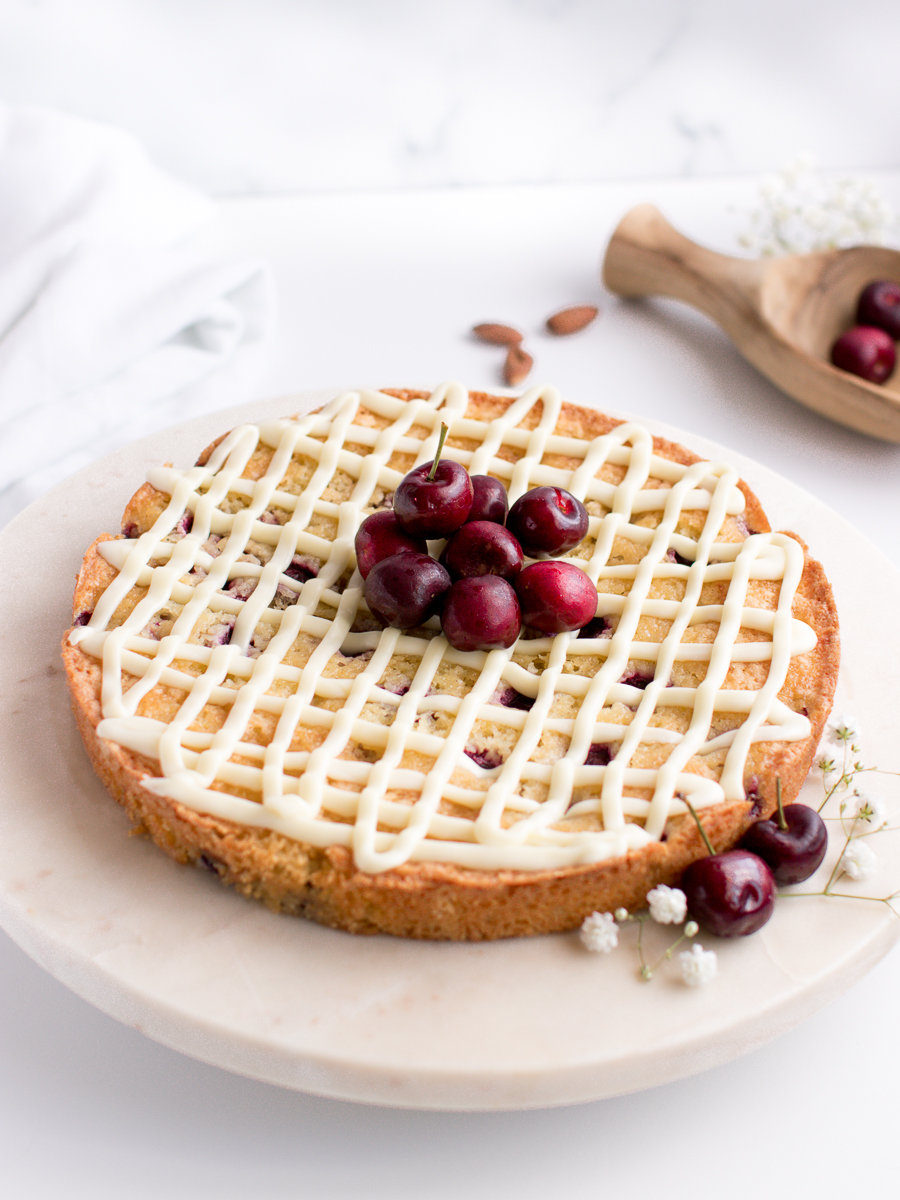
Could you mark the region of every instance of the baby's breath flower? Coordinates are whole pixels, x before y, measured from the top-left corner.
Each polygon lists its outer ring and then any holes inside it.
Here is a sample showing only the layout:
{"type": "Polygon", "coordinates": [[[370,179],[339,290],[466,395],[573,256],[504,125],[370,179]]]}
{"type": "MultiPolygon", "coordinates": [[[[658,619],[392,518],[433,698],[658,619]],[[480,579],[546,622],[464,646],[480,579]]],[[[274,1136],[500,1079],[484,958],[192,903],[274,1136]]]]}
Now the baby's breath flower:
{"type": "Polygon", "coordinates": [[[625,922],[628,918],[629,914],[627,908],[621,907],[616,909],[614,914],[616,922],[625,922]]]}
{"type": "Polygon", "coordinates": [[[584,919],[580,931],[581,940],[586,949],[593,952],[609,953],[618,946],[618,931],[613,914],[595,912],[584,919]]]}
{"type": "Polygon", "coordinates": [[[661,924],[681,924],[685,919],[687,908],[687,903],[685,893],[679,889],[663,885],[659,885],[648,893],[647,897],[651,918],[661,924]]]}
{"type": "Polygon", "coordinates": [[[700,986],[709,982],[716,977],[718,970],[717,956],[715,951],[705,951],[699,943],[694,943],[690,949],[679,954],[679,961],[684,982],[690,986],[700,986]]]}
{"type": "Polygon", "coordinates": [[[840,861],[839,868],[840,872],[849,876],[851,880],[860,881],[869,878],[875,873],[877,866],[877,858],[869,845],[862,841],[855,839],[848,844],[840,861]]]}
{"type": "Polygon", "coordinates": [[[850,814],[857,819],[869,825],[871,833],[880,828],[887,822],[887,813],[883,801],[879,798],[858,791],[855,796],[855,800],[850,814]]]}
{"type": "Polygon", "coordinates": [[[762,255],[806,252],[865,243],[880,244],[886,241],[888,232],[896,227],[896,219],[891,209],[870,180],[848,177],[827,179],[816,172],[814,159],[808,154],[801,154],[777,175],[765,177],[760,183],[758,208],[750,214],[750,228],[739,235],[739,241],[745,247],[762,255]]]}
{"type": "Polygon", "coordinates": [[[838,718],[833,718],[829,725],[829,731],[834,739],[840,742],[850,742],[858,740],[860,731],[858,724],[854,717],[846,713],[838,718]]]}
{"type": "Polygon", "coordinates": [[[689,938],[695,937],[699,930],[698,922],[692,921],[688,921],[684,928],[684,935],[689,938]]]}

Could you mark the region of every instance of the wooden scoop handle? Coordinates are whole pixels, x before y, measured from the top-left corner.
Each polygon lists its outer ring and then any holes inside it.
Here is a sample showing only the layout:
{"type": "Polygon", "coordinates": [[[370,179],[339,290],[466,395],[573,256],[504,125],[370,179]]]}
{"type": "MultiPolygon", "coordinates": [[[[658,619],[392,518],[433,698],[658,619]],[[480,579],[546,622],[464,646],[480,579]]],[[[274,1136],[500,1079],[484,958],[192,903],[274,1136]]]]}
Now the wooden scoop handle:
{"type": "Polygon", "coordinates": [[[757,324],[763,268],[760,261],[730,257],[704,248],[680,234],[652,204],[642,204],[630,210],[620,222],[608,245],[602,269],[603,282],[608,289],[624,297],[633,298],[654,295],[664,295],[683,301],[707,314],[738,341],[748,322],[757,324]]]}

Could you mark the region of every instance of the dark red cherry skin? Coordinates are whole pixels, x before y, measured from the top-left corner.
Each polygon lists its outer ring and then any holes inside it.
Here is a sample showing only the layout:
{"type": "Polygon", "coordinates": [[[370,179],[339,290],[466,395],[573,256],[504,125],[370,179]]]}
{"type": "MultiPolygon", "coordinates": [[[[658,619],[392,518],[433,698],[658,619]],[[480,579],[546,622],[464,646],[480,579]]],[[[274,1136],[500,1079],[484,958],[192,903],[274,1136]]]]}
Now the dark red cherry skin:
{"type": "Polygon", "coordinates": [[[429,539],[445,538],[461,527],[467,518],[473,501],[474,489],[468,474],[462,465],[448,459],[441,459],[438,463],[434,478],[427,479],[433,467],[431,462],[422,464],[408,473],[395,490],[393,498],[393,509],[403,530],[414,537],[429,539]]]}
{"type": "Polygon", "coordinates": [[[557,561],[539,561],[526,566],[515,578],[514,584],[521,608],[523,624],[542,633],[550,635],[583,628],[596,614],[597,604],[596,587],[585,572],[573,563],[557,561]]]}
{"type": "Polygon", "coordinates": [[[466,522],[450,539],[440,558],[454,580],[490,574],[511,580],[519,573],[524,560],[522,549],[513,534],[503,526],[489,521],[466,522]]]}
{"type": "Polygon", "coordinates": [[[513,504],[507,517],[506,525],[518,539],[527,557],[538,559],[548,558],[566,553],[582,541],[588,531],[588,514],[584,506],[575,496],[561,488],[542,486],[529,490],[513,504]]]}
{"type": "Polygon", "coordinates": [[[775,882],[768,866],[762,859],[747,850],[738,848],[727,852],[706,857],[692,863],[683,873],[681,887],[687,898],[687,905],[690,916],[709,932],[720,937],[746,936],[759,930],[770,918],[774,909],[776,894],[775,882]]]}
{"type": "Polygon", "coordinates": [[[447,570],[428,555],[407,551],[381,560],[372,567],[365,581],[364,596],[370,611],[388,626],[401,629],[409,629],[420,625],[438,611],[451,581],[447,570]]]}
{"type": "Polygon", "coordinates": [[[856,318],[857,324],[877,327],[888,333],[893,340],[900,340],[900,284],[892,281],[873,281],[864,288],[859,298],[856,318]]]}
{"type": "Polygon", "coordinates": [[[883,330],[869,325],[856,325],[841,335],[834,343],[831,350],[831,361],[837,367],[876,384],[884,383],[893,372],[896,362],[896,352],[892,338],[883,330]]]}
{"type": "Polygon", "coordinates": [[[511,647],[518,637],[521,629],[520,609],[515,591],[507,581],[496,575],[483,575],[461,579],[452,585],[446,595],[441,616],[442,631],[452,647],[461,651],[489,650],[511,647]]]}
{"type": "Polygon", "coordinates": [[[787,828],[781,829],[777,816],[754,823],[741,840],[740,845],[763,859],[768,865],[777,884],[788,885],[799,883],[810,877],[820,865],[827,851],[828,837],[826,824],[814,809],[799,803],[784,806],[783,812],[787,828]]]}
{"type": "Polygon", "coordinates": [[[481,521],[490,521],[501,525],[505,524],[509,506],[507,493],[502,483],[494,477],[485,475],[470,476],[474,493],[472,505],[466,522],[481,521]]]}
{"type": "Polygon", "coordinates": [[[402,552],[414,552],[427,555],[427,546],[424,539],[412,537],[401,528],[394,512],[390,510],[380,510],[365,518],[356,534],[355,547],[357,562],[361,575],[365,579],[376,562],[402,552]]]}

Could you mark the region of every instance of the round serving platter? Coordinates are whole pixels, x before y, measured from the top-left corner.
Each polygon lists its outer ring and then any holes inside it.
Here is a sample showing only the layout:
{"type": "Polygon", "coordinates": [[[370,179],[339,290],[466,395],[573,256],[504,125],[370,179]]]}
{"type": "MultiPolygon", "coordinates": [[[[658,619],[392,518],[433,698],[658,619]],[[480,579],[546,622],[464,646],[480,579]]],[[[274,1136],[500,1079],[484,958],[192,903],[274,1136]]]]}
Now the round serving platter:
{"type": "MultiPolygon", "coordinates": [[[[855,983],[900,937],[900,919],[883,904],[816,896],[782,900],[762,933],[735,941],[698,938],[719,954],[719,976],[701,989],[685,987],[675,964],[667,963],[649,984],[640,980],[631,929],[612,955],[589,955],[575,933],[480,944],[427,943],[351,936],[273,913],[221,887],[210,875],[174,864],[146,840],[128,836],[128,821],[92,772],[70,714],[58,645],[70,622],[72,586],[82,553],[100,531],[117,531],[122,510],[151,467],[167,460],[188,465],[212,439],[239,422],[311,410],[336,395],[337,389],[254,403],[200,418],[118,451],[43,496],[0,533],[3,558],[0,675],[6,703],[0,716],[0,923],[21,947],[63,983],[100,1009],[185,1054],[244,1075],[315,1094],[371,1103],[453,1110],[530,1108],[592,1100],[662,1084],[731,1060],[789,1029],[855,983]]],[[[822,503],[758,464],[692,434],[651,422],[650,429],[711,458],[728,458],[758,494],[774,527],[798,530],[832,579],[842,622],[843,660],[836,712],[851,711],[864,731],[865,764],[900,771],[900,758],[886,696],[898,689],[894,664],[900,660],[900,629],[895,618],[900,575],[870,543],[822,503]]],[[[847,889],[880,897],[900,888],[900,840],[888,835],[878,840],[879,875],[847,889]]],[[[892,813],[900,808],[900,779],[879,785],[892,813]]],[[[821,797],[822,781],[810,779],[804,793],[813,804],[821,797]]],[[[816,878],[826,879],[840,846],[835,833],[830,857],[816,878]]],[[[649,939],[660,951],[668,943],[660,928],[649,939]]]]}

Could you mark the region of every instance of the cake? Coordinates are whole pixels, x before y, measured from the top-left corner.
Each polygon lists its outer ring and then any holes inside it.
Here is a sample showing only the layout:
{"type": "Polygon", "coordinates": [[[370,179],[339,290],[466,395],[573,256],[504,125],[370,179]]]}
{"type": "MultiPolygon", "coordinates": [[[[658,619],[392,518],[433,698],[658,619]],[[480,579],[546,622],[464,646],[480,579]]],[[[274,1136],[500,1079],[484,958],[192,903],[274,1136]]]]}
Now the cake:
{"type": "Polygon", "coordinates": [[[830,708],[840,659],[837,616],[826,575],[796,534],[773,532],[757,498],[729,464],[708,462],[634,424],[564,402],[553,388],[533,388],[514,398],[475,393],[450,383],[431,392],[399,390],[345,392],[316,413],[236,427],[204,451],[192,468],[156,467],[126,506],[119,535],[100,534],[84,555],[63,652],[75,716],[95,771],[138,829],[179,862],[196,865],[270,907],[348,931],[423,938],[479,940],[571,929],[593,910],[638,909],[654,885],[676,883],[687,864],[707,853],[686,802],[696,810],[713,845],[723,850],[775,807],[778,780],[787,803],[801,790],[830,708]],[[587,537],[566,555],[597,584],[597,613],[582,629],[547,637],[526,629],[510,649],[454,651],[434,617],[416,630],[387,629],[366,607],[353,542],[363,517],[388,506],[404,473],[433,457],[442,421],[450,428],[442,455],[503,482],[512,500],[539,484],[565,487],[584,502],[590,517],[587,537]]]}

